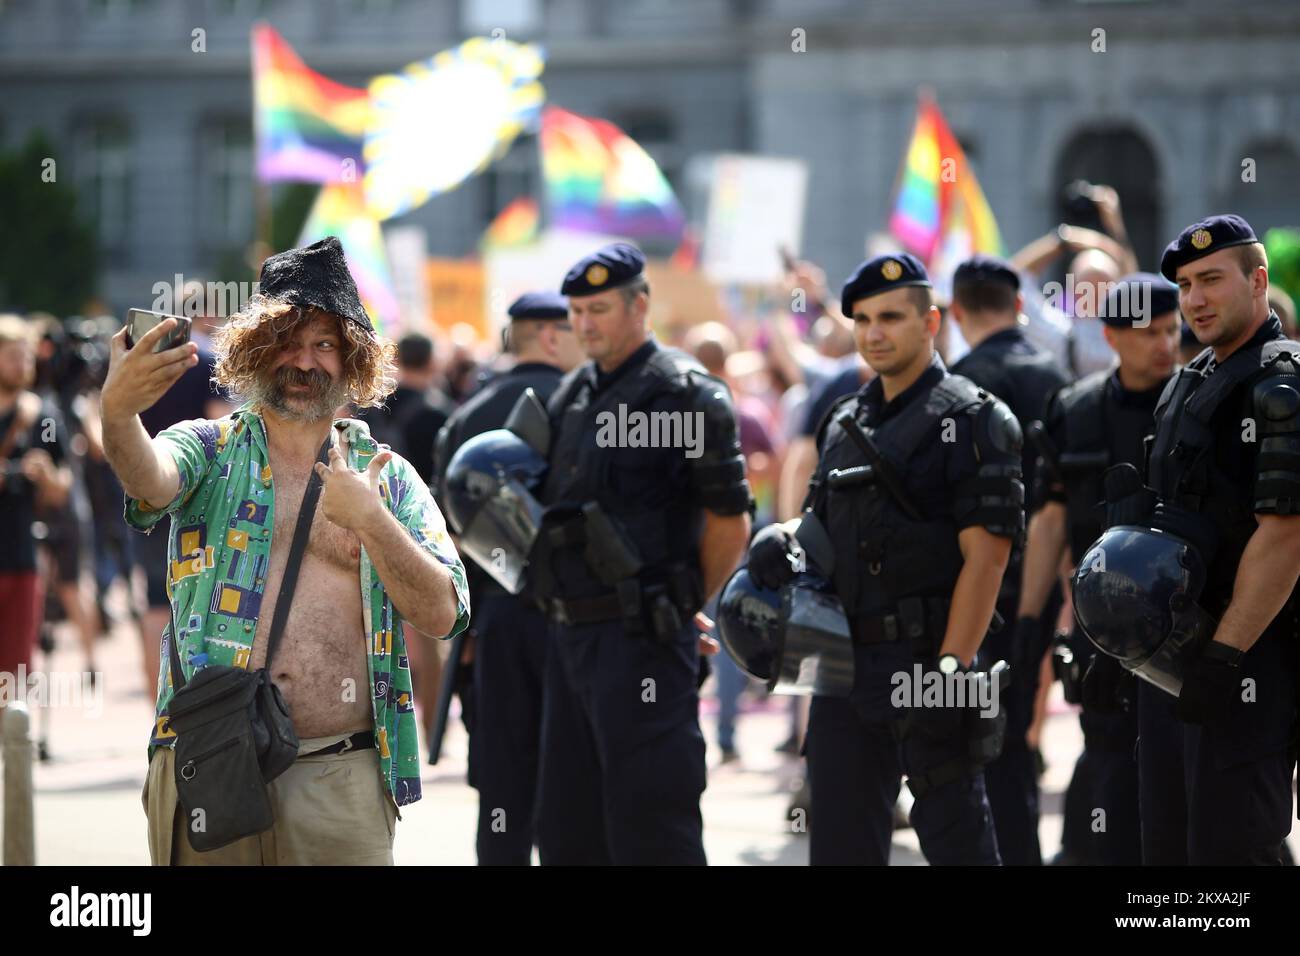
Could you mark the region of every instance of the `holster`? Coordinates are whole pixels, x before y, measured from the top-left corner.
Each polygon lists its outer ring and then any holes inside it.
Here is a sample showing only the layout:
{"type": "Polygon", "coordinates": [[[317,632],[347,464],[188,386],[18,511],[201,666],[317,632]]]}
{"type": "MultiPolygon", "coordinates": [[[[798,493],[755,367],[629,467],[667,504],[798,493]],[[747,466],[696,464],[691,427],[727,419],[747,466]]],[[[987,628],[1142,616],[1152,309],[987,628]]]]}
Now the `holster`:
{"type": "MultiPolygon", "coordinates": [[[[541,592],[548,613],[562,623],[581,624],[621,618],[628,633],[637,636],[649,636],[662,643],[674,640],[688,620],[703,604],[702,586],[697,574],[683,564],[670,566],[664,576],[646,569],[636,546],[616,520],[607,515],[599,503],[593,501],[583,505],[580,511],[555,522],[544,531],[552,548],[581,547],[584,561],[592,577],[611,590],[605,594],[587,598],[566,599],[549,589],[541,592]]],[[[539,579],[554,589],[554,581],[542,575],[539,579]]]]}

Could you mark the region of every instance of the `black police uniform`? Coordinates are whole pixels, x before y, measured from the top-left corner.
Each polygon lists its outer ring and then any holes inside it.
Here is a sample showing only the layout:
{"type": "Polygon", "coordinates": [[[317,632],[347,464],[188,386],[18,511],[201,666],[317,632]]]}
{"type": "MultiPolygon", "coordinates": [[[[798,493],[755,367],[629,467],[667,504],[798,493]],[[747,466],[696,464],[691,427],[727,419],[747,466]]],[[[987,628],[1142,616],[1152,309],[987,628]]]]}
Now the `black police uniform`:
{"type": "MultiPolygon", "coordinates": [[[[704,604],[699,544],[705,509],[720,515],[743,515],[751,501],[730,393],[689,356],[649,339],[610,373],[589,362],[568,374],[549,403],[552,431],[548,474],[540,498],[548,509],[528,568],[534,594],[543,600],[550,616],[551,651],[545,683],[538,844],[543,864],[705,864],[699,799],[705,785],[705,744],[698,722],[699,651],[693,616],[704,604]],[[631,447],[633,440],[608,442],[605,411],[618,418],[624,412],[695,414],[704,431],[697,458],[681,447],[631,447]]],[[[573,297],[615,288],[640,275],[643,261],[636,249],[618,243],[581,262],[569,273],[562,291],[573,297]]]]}
{"type": "MultiPolygon", "coordinates": [[[[1114,659],[1099,652],[1077,627],[1069,637],[1076,676],[1066,698],[1081,705],[1080,721],[1085,743],[1066,793],[1062,850],[1079,862],[1106,865],[1138,865],[1141,861],[1136,744],[1138,726],[1136,679],[1114,659]],[[1096,809],[1105,810],[1105,827],[1097,827],[1096,809]]],[[[1116,464],[1127,463],[1140,470],[1145,464],[1145,442],[1154,430],[1154,408],[1167,380],[1139,392],[1123,387],[1118,370],[1098,372],[1057,392],[1049,401],[1044,420],[1046,441],[1039,446],[1037,502],[1053,502],[1065,507],[1067,544],[1075,567],[1108,525],[1104,499],[1104,472],[1116,464]]],[[[1116,283],[1099,313],[1103,323],[1120,328],[1178,311],[1177,289],[1157,275],[1134,273],[1116,283]]]]}
{"type": "MultiPolygon", "coordinates": [[[[1046,433],[1059,458],[1054,462],[1040,461],[1039,478],[1043,487],[1039,500],[1063,504],[1072,563],[1076,565],[1105,528],[1102,476],[1106,468],[1124,461],[1141,468],[1144,457],[1144,441],[1154,428],[1153,413],[1164,383],[1146,391],[1132,391],[1123,387],[1117,371],[1095,373],[1060,391],[1050,400],[1045,420],[1046,433]]],[[[1075,794],[1082,818],[1075,820],[1067,808],[1068,848],[1101,865],[1138,865],[1141,861],[1138,810],[1138,782],[1135,749],[1137,737],[1137,682],[1111,658],[1099,654],[1080,633],[1070,642],[1080,673],[1088,673],[1080,717],[1085,749],[1074,772],[1083,789],[1075,794]],[[1105,827],[1097,830],[1093,813],[1099,808],[1105,811],[1105,827]]]]}
{"type": "MultiPolygon", "coordinates": [[[[986,768],[985,775],[1003,861],[1009,865],[1040,865],[1043,859],[1038,838],[1039,802],[1037,761],[1024,739],[1032,718],[1037,682],[1037,663],[1046,651],[1048,631],[1044,628],[1037,645],[1026,650],[1013,647],[1013,626],[1018,609],[1022,568],[1021,542],[1017,542],[1005,573],[996,608],[1004,624],[990,635],[985,647],[992,656],[1020,663],[1008,694],[1008,731],[1003,753],[986,768]]],[[[991,334],[953,365],[952,374],[966,377],[1007,404],[1023,429],[1042,417],[1048,397],[1069,381],[1050,354],[1031,343],[1018,325],[991,334]]],[[[1012,268],[990,257],[980,257],[963,264],[954,275],[954,287],[965,278],[963,267],[968,268],[968,281],[1005,282],[1019,289],[1019,279],[1012,268]]],[[[1027,446],[1022,450],[1022,475],[1030,496],[1026,511],[1034,511],[1036,453],[1027,446]]],[[[1042,617],[1051,620],[1060,599],[1056,596],[1042,617]]]]}
{"type": "MultiPolygon", "coordinates": [[[[1243,658],[1225,689],[1226,716],[1192,724],[1177,721],[1204,692],[1199,676],[1214,666],[1204,651],[1190,665],[1179,700],[1142,681],[1139,696],[1139,762],[1144,863],[1152,864],[1279,864],[1282,843],[1290,829],[1300,607],[1294,590],[1282,609],[1243,658]],[[1236,682],[1253,680],[1253,701],[1242,700],[1236,682]]],[[[1148,484],[1159,498],[1152,526],[1184,536],[1196,546],[1208,567],[1206,585],[1197,603],[1218,620],[1230,602],[1240,560],[1260,514],[1300,514],[1300,460],[1293,451],[1300,439],[1300,348],[1287,340],[1277,317],[1272,314],[1249,340],[1220,363],[1208,348],[1170,381],[1157,406],[1155,435],[1148,460],[1148,484]],[[1252,422],[1257,432],[1253,441],[1243,439],[1252,422]]],[[[1254,233],[1240,217],[1222,215],[1190,226],[1166,249],[1160,271],[1173,280],[1179,266],[1224,248],[1254,241],[1254,233]]]]}
{"type": "MultiPolygon", "coordinates": [[[[970,713],[965,732],[936,739],[912,729],[906,710],[893,706],[894,674],[912,674],[916,661],[931,671],[946,629],[949,602],[962,565],[957,535],[967,527],[981,526],[998,535],[1017,537],[1023,528],[1019,430],[1007,407],[962,377],[949,374],[937,354],[917,381],[887,403],[879,378],[833,406],[818,434],[819,460],[805,504],[827,528],[835,552],[833,582],[854,639],[855,679],[850,697],[813,696],[805,748],[812,794],[810,856],[812,864],[888,864],[893,808],[904,773],[916,798],[911,817],[925,855],[932,864],[998,864],[999,854],[979,759],[971,750],[971,724],[989,724],[970,713]],[[880,480],[865,480],[863,453],[835,419],[842,409],[850,409],[894,471],[911,504],[904,506],[880,480]],[[918,521],[904,507],[916,508],[918,521]]],[[[866,262],[845,287],[846,315],[855,300],[900,285],[928,284],[921,263],[901,254],[866,262]]]]}
{"type": "MultiPolygon", "coordinates": [[[[472,562],[465,562],[474,612],[470,632],[476,639],[472,671],[473,731],[470,736],[471,782],[479,792],[479,814],[476,846],[479,865],[528,865],[533,845],[547,639],[545,618],[527,595],[511,595],[472,562]]],[[[560,369],[542,362],[522,362],[490,380],[450,417],[438,437],[435,454],[439,491],[443,488],[448,462],[466,440],[502,426],[525,389],[532,388],[544,404],[551,398],[563,375],[560,369]]],[[[510,309],[511,318],[561,318],[568,313],[563,298],[554,295],[555,303],[517,302],[510,309]]]]}

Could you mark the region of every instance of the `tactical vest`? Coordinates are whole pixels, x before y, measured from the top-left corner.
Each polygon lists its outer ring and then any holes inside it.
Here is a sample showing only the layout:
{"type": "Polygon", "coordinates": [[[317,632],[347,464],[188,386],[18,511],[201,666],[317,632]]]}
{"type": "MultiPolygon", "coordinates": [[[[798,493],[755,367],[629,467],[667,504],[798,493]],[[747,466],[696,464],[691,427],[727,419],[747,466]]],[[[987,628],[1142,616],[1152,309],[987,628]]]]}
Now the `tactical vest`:
{"type": "MultiPolygon", "coordinates": [[[[863,454],[834,419],[840,408],[858,399],[856,395],[845,397],[828,418],[820,468],[811,486],[809,500],[829,531],[835,554],[833,585],[851,622],[859,618],[893,614],[905,598],[949,599],[963,563],[958,544],[958,527],[948,514],[931,520],[914,520],[866,465],[863,454]]],[[[901,480],[907,473],[908,464],[922,444],[941,441],[942,419],[956,416],[988,400],[988,394],[960,375],[942,379],[924,398],[919,397],[878,427],[863,426],[901,480]]],[[[931,620],[927,629],[942,629],[944,622],[931,620]]]]}
{"type": "MultiPolygon", "coordinates": [[[[655,502],[645,502],[621,493],[610,478],[617,451],[596,445],[597,417],[603,410],[617,415],[620,403],[630,411],[646,410],[652,401],[668,394],[685,398],[694,390],[693,375],[708,375],[700,364],[680,350],[660,348],[601,392],[595,393],[587,370],[572,376],[563,383],[550,404],[553,432],[550,465],[541,500],[548,508],[541,546],[532,563],[540,573],[534,575],[534,593],[540,598],[584,598],[611,591],[611,583],[599,578],[608,568],[593,568],[586,537],[589,524],[582,517],[582,505],[594,502],[608,516],[621,546],[633,549],[642,569],[635,576],[644,584],[678,581],[684,569],[700,590],[698,541],[704,515],[685,487],[661,490],[655,502]]],[[[665,449],[663,454],[682,454],[681,450],[665,449]]],[[[688,603],[678,588],[679,604],[688,603]]]]}
{"type": "MultiPolygon", "coordinates": [[[[1279,338],[1241,348],[1215,368],[1212,349],[1206,349],[1179,372],[1167,386],[1156,407],[1157,430],[1149,454],[1148,483],[1159,498],[1155,526],[1182,535],[1197,547],[1210,571],[1211,604],[1224,604],[1229,597],[1238,562],[1256,525],[1248,489],[1243,489],[1215,466],[1213,416],[1238,387],[1272,373],[1297,373],[1300,369],[1300,343],[1279,338]]],[[[1254,416],[1248,390],[1242,416],[1254,416]]],[[[1206,605],[1206,610],[1218,615],[1223,607],[1206,605]]]]}
{"type": "Polygon", "coordinates": [[[1062,390],[1058,397],[1065,423],[1065,444],[1058,450],[1057,466],[1065,482],[1067,535],[1073,562],[1077,563],[1104,529],[1103,474],[1116,461],[1110,445],[1108,383],[1111,372],[1097,372],[1062,390]]]}

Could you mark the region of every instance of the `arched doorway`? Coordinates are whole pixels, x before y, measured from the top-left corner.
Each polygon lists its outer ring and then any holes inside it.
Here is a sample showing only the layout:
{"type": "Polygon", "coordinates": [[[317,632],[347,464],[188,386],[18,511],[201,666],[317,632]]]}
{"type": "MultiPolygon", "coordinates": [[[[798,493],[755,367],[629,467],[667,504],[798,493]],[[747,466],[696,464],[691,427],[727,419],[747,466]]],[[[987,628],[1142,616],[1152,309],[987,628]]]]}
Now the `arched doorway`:
{"type": "Polygon", "coordinates": [[[1064,146],[1058,159],[1053,187],[1059,221],[1100,229],[1094,210],[1070,202],[1067,195],[1069,185],[1078,180],[1114,187],[1119,195],[1125,225],[1142,269],[1154,271],[1166,240],[1161,229],[1162,212],[1160,198],[1159,174],[1154,153],[1144,136],[1129,127],[1094,126],[1077,133],[1064,146]]]}

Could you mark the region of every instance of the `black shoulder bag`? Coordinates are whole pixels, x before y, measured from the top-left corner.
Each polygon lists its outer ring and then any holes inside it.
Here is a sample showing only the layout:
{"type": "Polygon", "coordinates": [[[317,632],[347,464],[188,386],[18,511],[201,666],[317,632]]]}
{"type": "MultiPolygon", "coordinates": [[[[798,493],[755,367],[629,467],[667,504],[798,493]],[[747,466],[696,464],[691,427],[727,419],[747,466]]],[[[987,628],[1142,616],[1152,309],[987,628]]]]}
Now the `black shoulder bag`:
{"type": "MultiPolygon", "coordinates": [[[[255,671],[224,665],[205,665],[186,683],[177,647],[179,638],[173,618],[170,645],[170,669],[175,692],[169,706],[170,727],[175,733],[175,780],[179,802],[185,811],[188,839],[194,851],[210,851],[271,828],[274,818],[266,786],[296,761],[299,742],[282,695],[271,679],[270,665],[285,625],[322,484],[314,468],[304,494],[271,625],[265,666],[255,671]]],[[[317,460],[327,462],[331,441],[327,439],[317,460]]]]}

